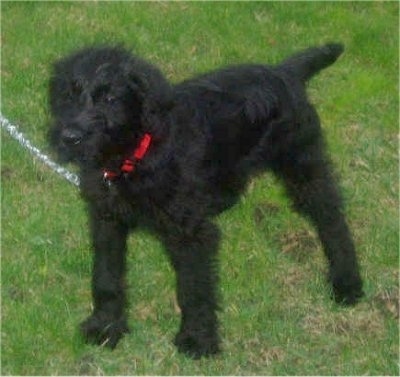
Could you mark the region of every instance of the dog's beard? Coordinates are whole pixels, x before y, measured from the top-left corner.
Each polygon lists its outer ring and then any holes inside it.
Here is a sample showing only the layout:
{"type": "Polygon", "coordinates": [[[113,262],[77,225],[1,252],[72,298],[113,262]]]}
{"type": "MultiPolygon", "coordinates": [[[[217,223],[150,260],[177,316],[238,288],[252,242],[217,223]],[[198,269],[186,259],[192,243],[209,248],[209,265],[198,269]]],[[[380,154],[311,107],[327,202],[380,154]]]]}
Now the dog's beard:
{"type": "Polygon", "coordinates": [[[57,128],[52,137],[52,144],[55,145],[60,162],[72,162],[84,167],[96,167],[100,168],[109,165],[109,161],[122,160],[135,143],[135,141],[138,137],[134,131],[130,131],[126,125],[118,126],[114,125],[112,129],[106,130],[98,124],[91,124],[92,131],[86,131],[79,142],[73,143],[65,143],[62,139],[61,134],[61,130],[57,128]]]}

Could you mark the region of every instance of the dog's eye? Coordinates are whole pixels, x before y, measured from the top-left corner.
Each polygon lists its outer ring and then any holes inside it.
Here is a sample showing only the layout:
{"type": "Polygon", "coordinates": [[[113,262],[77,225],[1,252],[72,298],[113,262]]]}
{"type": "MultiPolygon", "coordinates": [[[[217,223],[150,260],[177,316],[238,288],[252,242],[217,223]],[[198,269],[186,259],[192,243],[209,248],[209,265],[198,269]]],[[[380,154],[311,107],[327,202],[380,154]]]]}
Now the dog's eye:
{"type": "Polygon", "coordinates": [[[116,97],[111,95],[107,95],[105,99],[107,103],[112,104],[116,101],[116,97]]]}

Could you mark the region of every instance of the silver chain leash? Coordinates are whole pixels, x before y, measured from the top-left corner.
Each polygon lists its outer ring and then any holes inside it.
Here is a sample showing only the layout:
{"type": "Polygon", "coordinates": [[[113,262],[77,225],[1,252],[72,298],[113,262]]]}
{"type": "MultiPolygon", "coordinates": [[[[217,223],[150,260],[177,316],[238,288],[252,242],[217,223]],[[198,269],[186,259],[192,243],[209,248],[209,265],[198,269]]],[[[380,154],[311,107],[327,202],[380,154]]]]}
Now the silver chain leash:
{"type": "Polygon", "coordinates": [[[54,171],[70,182],[76,186],[80,186],[80,180],[78,176],[64,168],[52,160],[50,157],[43,153],[30,142],[18,129],[15,125],[11,124],[11,122],[0,113],[0,126],[9,133],[9,135],[20,143],[24,147],[30,151],[35,157],[49,167],[54,171]]]}

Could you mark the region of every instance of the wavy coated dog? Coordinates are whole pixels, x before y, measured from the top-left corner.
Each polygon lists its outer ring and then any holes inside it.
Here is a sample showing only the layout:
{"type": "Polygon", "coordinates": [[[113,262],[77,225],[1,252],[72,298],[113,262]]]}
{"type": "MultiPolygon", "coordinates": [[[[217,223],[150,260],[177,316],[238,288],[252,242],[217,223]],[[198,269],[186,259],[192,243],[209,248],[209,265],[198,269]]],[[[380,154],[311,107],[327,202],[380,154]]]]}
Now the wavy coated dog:
{"type": "Polygon", "coordinates": [[[174,85],[168,82],[158,68],[120,47],[98,46],[86,48],[56,62],[50,84],[50,105],[53,118],[50,133],[51,142],[64,160],[76,162],[80,168],[81,192],[87,203],[94,254],[92,289],[94,305],[93,313],[79,327],[86,341],[114,348],[122,336],[129,331],[126,318],[125,265],[128,232],[140,226],[154,232],[162,242],[176,274],[177,298],[181,311],[181,325],[174,342],[178,350],[196,358],[217,353],[220,349],[217,315],[218,252],[220,233],[212,218],[236,203],[250,178],[256,174],[268,170],[276,174],[284,184],[296,210],[309,219],[316,228],[329,264],[329,277],[334,299],[341,304],[354,304],[362,295],[362,284],[352,238],[344,216],[342,203],[325,150],[319,117],[307,98],[305,85],[311,77],[334,62],[344,50],[342,44],[330,43],[300,52],[274,66],[255,64],[232,66],[201,75],[174,85]]]}

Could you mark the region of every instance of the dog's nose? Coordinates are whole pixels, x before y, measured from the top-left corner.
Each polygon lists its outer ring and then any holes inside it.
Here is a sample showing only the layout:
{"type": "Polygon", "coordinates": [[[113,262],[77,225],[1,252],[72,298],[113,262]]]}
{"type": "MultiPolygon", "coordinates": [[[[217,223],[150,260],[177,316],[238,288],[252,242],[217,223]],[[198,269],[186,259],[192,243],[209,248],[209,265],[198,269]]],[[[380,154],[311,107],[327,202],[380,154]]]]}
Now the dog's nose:
{"type": "Polygon", "coordinates": [[[63,142],[68,145],[78,145],[81,141],[83,136],[81,132],[77,130],[71,129],[64,129],[61,134],[61,137],[63,142]]]}

